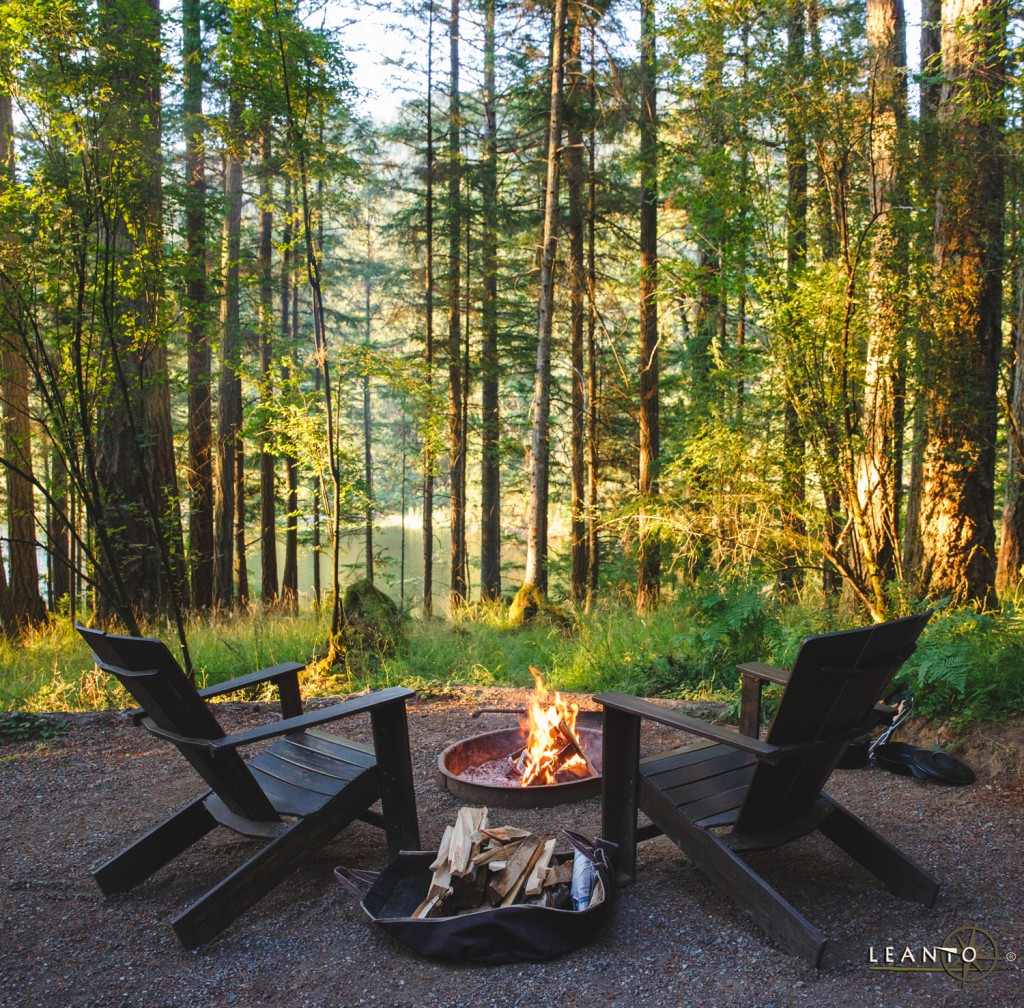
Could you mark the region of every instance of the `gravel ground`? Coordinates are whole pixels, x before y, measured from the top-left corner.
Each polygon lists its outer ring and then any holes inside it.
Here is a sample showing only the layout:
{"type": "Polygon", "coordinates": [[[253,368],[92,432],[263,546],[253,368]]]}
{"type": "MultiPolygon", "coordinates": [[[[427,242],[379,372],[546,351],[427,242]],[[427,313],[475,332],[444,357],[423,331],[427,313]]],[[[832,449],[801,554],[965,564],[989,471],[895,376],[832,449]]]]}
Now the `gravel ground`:
{"type": "MultiPolygon", "coordinates": [[[[992,781],[961,788],[922,784],[877,770],[838,771],[829,791],[937,875],[943,885],[936,908],[929,910],[891,896],[826,841],[812,838],[755,857],[755,866],[835,942],[836,960],[820,972],[780,952],[669,843],[660,838],[641,848],[639,882],[617,893],[610,922],[589,946],[544,965],[452,966],[421,959],[382,933],[330,876],[334,865],[380,868],[384,852],[377,831],[356,823],[210,945],[190,954],[179,947],[167,921],[246,855],[251,843],[220,829],[127,896],[104,899],[87,870],[198,792],[197,780],[176,752],[112,713],[74,716],[68,734],[53,742],[0,746],[0,844],[4,865],[0,914],[0,1005],[4,1008],[242,1008],[259,1005],[403,1008],[461,1008],[465,1006],[757,1006],[832,1005],[842,1008],[981,1005],[1014,1008],[1024,1002],[1016,956],[1024,943],[1024,876],[1019,869],[1024,805],[1019,780],[992,781]],[[970,924],[985,930],[998,946],[998,968],[969,984],[940,972],[885,972],[870,969],[870,956],[942,944],[947,935],[970,924]]],[[[479,706],[518,706],[524,691],[484,689],[413,702],[410,718],[423,845],[434,846],[461,803],[435,782],[436,754],[453,741],[508,724],[508,718],[470,718],[479,706]]],[[[493,810],[490,820],[553,834],[565,826],[593,836],[599,832],[599,799],[545,810],[493,810]]],[[[274,716],[266,704],[228,704],[221,708],[228,729],[252,726],[274,716]]]]}

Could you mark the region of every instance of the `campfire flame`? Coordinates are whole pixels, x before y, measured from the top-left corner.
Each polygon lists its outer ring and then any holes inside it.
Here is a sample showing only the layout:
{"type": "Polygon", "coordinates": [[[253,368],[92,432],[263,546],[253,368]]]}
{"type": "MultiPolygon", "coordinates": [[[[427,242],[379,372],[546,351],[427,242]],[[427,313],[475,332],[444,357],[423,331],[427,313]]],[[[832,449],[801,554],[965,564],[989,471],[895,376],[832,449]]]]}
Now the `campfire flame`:
{"type": "Polygon", "coordinates": [[[578,705],[565,703],[558,692],[549,693],[541,673],[531,665],[530,670],[536,682],[523,726],[526,736],[526,744],[519,764],[522,768],[521,786],[556,784],[556,775],[563,770],[574,776],[590,776],[591,770],[586,760],[573,751],[573,745],[578,705]]]}

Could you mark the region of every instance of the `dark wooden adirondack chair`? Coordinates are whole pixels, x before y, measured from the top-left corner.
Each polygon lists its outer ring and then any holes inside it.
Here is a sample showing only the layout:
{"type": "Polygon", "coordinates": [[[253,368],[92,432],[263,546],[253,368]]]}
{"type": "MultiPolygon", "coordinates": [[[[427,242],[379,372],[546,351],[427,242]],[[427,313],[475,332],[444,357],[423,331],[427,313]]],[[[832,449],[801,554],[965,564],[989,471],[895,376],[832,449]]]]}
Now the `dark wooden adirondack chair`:
{"type": "Polygon", "coordinates": [[[384,828],[390,853],[420,848],[405,707],[411,689],[391,688],[303,714],[295,662],[278,665],[201,690],[196,689],[160,640],[112,635],[75,624],[102,669],[117,677],[142,708],[141,722],[154,735],[175,745],[210,788],[92,873],[105,894],[126,891],[139,884],[218,825],[265,842],[257,852],[171,922],[184,947],[193,948],[211,940],[356,818],[384,828]],[[266,681],[277,685],[284,720],[227,736],[205,700],[266,681]],[[372,720],[373,748],[318,729],[321,725],[366,711],[372,720]],[[241,747],[271,739],[278,739],[247,762],[238,754],[241,747]],[[379,799],[380,814],[370,809],[379,799]]]}
{"type": "Polygon", "coordinates": [[[738,665],[742,678],[741,732],[714,725],[618,692],[595,696],[604,707],[603,836],[618,845],[617,868],[625,882],[635,878],[637,842],[662,834],[667,836],[788,952],[820,967],[827,943],[823,935],[739,856],[744,851],[777,847],[818,830],[903,897],[931,906],[937,896],[938,881],[821,790],[851,741],[878,724],[883,712],[876,705],[899,666],[912,652],[931,612],[860,629],[805,639],[790,673],[761,664],[738,665]],[[706,741],[640,760],[639,743],[642,718],[673,727],[706,741]],[[758,739],[761,687],[767,681],[786,686],[765,740],[758,739]],[[637,828],[637,806],[652,820],[649,826],[637,828]]]}

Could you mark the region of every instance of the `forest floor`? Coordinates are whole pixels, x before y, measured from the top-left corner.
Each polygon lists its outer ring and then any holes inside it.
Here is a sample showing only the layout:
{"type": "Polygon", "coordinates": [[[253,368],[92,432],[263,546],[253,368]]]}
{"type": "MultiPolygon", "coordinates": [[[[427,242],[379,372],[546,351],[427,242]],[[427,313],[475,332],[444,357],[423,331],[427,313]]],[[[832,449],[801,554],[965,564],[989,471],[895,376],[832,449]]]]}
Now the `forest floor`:
{"type": "MultiPolygon", "coordinates": [[[[381,932],[332,878],[333,866],[380,868],[385,856],[378,831],[356,823],[207,947],[188,953],[177,942],[167,921],[243,858],[252,843],[220,829],[130,894],[105,900],[89,876],[89,865],[109,855],[198,792],[196,777],[176,752],[114,712],[70,716],[68,731],[56,740],[0,745],[0,842],[4,867],[0,900],[0,1007],[13,1008],[221,1008],[227,1006],[442,1008],[469,1006],[742,1006],[832,1005],[843,1008],[1019,1004],[1023,978],[1015,958],[1024,950],[1024,875],[1019,868],[1024,810],[1020,776],[1006,774],[961,788],[919,782],[874,769],[837,771],[828,790],[941,880],[938,905],[930,910],[891,896],[824,839],[808,838],[780,850],[751,856],[758,869],[833,940],[834,961],[818,971],[781,952],[663,837],[641,847],[638,883],[616,893],[610,920],[591,944],[550,963],[491,966],[450,965],[422,959],[381,932]],[[897,957],[939,944],[967,925],[983,929],[998,945],[996,969],[967,984],[942,972],[886,972],[870,968],[892,946],[897,957]]],[[[453,741],[509,724],[506,716],[471,717],[479,707],[522,707],[526,690],[461,688],[453,694],[413,701],[410,718],[422,842],[433,848],[462,803],[435,781],[437,754],[453,741]]],[[[539,811],[492,809],[491,820],[554,835],[564,826],[594,837],[600,830],[599,798],[539,811]]],[[[230,731],[275,717],[268,704],[225,704],[218,710],[230,731]]],[[[665,739],[645,736],[644,746],[660,746],[665,739]]]]}

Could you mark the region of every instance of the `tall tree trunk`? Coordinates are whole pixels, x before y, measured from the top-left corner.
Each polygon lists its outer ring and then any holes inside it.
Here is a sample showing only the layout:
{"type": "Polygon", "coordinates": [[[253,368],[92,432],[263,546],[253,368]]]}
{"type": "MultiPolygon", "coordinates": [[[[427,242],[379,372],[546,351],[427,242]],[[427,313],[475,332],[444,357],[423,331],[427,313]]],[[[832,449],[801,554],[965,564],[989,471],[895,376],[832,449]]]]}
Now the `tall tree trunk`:
{"type": "Polygon", "coordinates": [[[863,448],[857,471],[857,497],[854,513],[856,532],[856,560],[880,614],[887,609],[886,584],[900,576],[899,519],[901,506],[906,347],[908,337],[907,284],[908,259],[907,234],[904,218],[896,209],[906,202],[902,175],[905,158],[904,135],[907,108],[905,19],[902,0],[867,0],[867,35],[871,72],[871,164],[873,229],[868,284],[868,341],[861,425],[863,448]]]}
{"type": "Polygon", "coordinates": [[[540,286],[538,300],[538,332],[532,417],[527,552],[524,580],[520,593],[524,599],[532,589],[546,594],[548,586],[547,551],[548,547],[549,461],[550,456],[549,429],[551,385],[551,354],[555,259],[557,250],[559,162],[562,135],[564,46],[567,0],[555,0],[552,12],[549,106],[546,182],[540,252],[540,286]]]}
{"type": "Polygon", "coordinates": [[[1012,378],[1012,392],[1009,412],[1006,484],[996,582],[997,591],[1001,593],[1019,586],[1024,565],[1024,265],[1018,265],[1013,285],[1014,313],[1012,332],[1013,361],[1012,378]]]}
{"type": "MultiPolygon", "coordinates": [[[[39,589],[39,576],[36,558],[36,531],[30,415],[29,410],[29,368],[23,352],[20,307],[4,273],[0,271],[0,398],[4,433],[3,450],[6,465],[8,554],[10,562],[10,576],[5,585],[6,604],[0,603],[0,620],[8,630],[16,631],[45,618],[45,609],[39,589]]],[[[0,198],[14,178],[15,155],[12,104],[9,96],[0,91],[0,198]]]]}
{"type": "MultiPolygon", "coordinates": [[[[920,139],[916,173],[918,202],[930,212],[930,222],[934,222],[939,110],[941,95],[941,34],[942,0],[921,0],[920,56],[922,75],[919,106],[918,129],[920,139]]],[[[928,421],[923,395],[918,395],[913,413],[909,479],[906,495],[906,511],[903,528],[902,561],[904,576],[911,581],[915,569],[920,565],[922,550],[920,537],[924,455],[929,436],[928,421]]],[[[926,313],[922,312],[918,324],[915,350],[918,360],[925,360],[930,352],[930,341],[926,313]]],[[[933,254],[934,228],[920,228],[918,254],[923,262],[933,254]]]]}
{"type": "Polygon", "coordinates": [[[996,393],[1001,344],[1004,189],[1002,93],[1007,10],[1002,0],[944,0],[942,11],[943,82],[939,121],[934,259],[935,295],[930,351],[923,365],[925,407],[929,420],[929,436],[922,463],[922,501],[919,516],[920,553],[910,573],[917,590],[930,596],[993,603],[995,599],[994,481],[997,412],[996,393]]]}
{"type": "Polygon", "coordinates": [[[423,514],[422,519],[423,545],[423,611],[428,618],[433,613],[433,522],[434,500],[434,452],[431,436],[431,417],[434,407],[433,383],[434,359],[434,270],[433,263],[434,241],[434,193],[435,157],[433,123],[433,73],[435,0],[430,0],[428,18],[426,103],[425,230],[424,291],[425,302],[424,353],[426,393],[423,458],[423,514]]]}
{"type": "MultiPolygon", "coordinates": [[[[799,276],[806,264],[807,243],[808,186],[807,141],[804,110],[798,104],[803,96],[803,84],[806,74],[806,0],[796,0],[789,5],[787,21],[787,57],[791,94],[786,114],[787,222],[787,250],[786,273],[789,292],[795,292],[799,276]]],[[[784,448],[783,497],[790,509],[785,518],[786,531],[789,541],[778,580],[783,591],[797,590],[802,582],[800,571],[802,561],[800,544],[806,537],[803,509],[806,490],[805,445],[794,397],[799,394],[798,389],[790,388],[784,408],[784,448]]]]}
{"type": "Polygon", "coordinates": [[[585,481],[586,468],[584,370],[584,335],[588,299],[585,254],[584,205],[585,176],[583,159],[584,149],[582,122],[587,91],[587,83],[582,66],[583,11],[580,3],[573,1],[569,15],[569,49],[566,62],[566,119],[568,144],[565,153],[566,172],[568,187],[568,274],[570,294],[571,441],[570,516],[570,598],[577,603],[586,599],[588,562],[587,551],[585,481]]]}
{"type": "Polygon", "coordinates": [[[242,103],[238,97],[232,97],[229,111],[232,139],[224,159],[224,181],[225,211],[222,253],[223,291],[221,305],[221,335],[217,445],[218,475],[216,505],[215,603],[221,608],[230,609],[234,603],[233,577],[234,561],[236,470],[242,418],[241,386],[238,371],[241,353],[240,309],[240,271],[242,184],[242,166],[237,147],[240,143],[242,103]]]}
{"type": "MultiPolygon", "coordinates": [[[[372,422],[371,386],[369,368],[364,366],[362,378],[362,405],[365,501],[364,516],[365,570],[366,578],[372,585],[374,579],[373,483],[372,422]]],[[[371,348],[372,330],[372,239],[371,222],[368,206],[366,224],[366,268],[364,288],[364,302],[365,346],[368,354],[371,348]]]]}
{"type": "Polygon", "coordinates": [[[481,576],[481,599],[496,600],[501,594],[500,450],[500,420],[497,285],[497,215],[498,185],[497,114],[495,90],[495,0],[485,0],[483,109],[484,115],[483,158],[481,168],[481,197],[483,220],[481,243],[482,300],[481,309],[481,576]]]}
{"type": "Polygon", "coordinates": [[[68,614],[74,619],[75,609],[73,574],[74,562],[71,531],[73,500],[69,474],[63,456],[57,447],[52,447],[49,454],[50,460],[49,484],[50,488],[50,502],[47,512],[47,575],[48,605],[52,612],[63,611],[66,602],[68,614]]]}
{"type": "MultiPolygon", "coordinates": [[[[597,125],[592,121],[588,139],[587,286],[588,295],[587,308],[586,356],[587,368],[587,402],[586,407],[587,467],[587,552],[588,560],[586,605],[589,612],[597,595],[601,562],[598,529],[598,484],[599,474],[598,403],[598,377],[599,363],[597,354],[596,255],[597,182],[596,177],[597,125]]],[[[588,89],[590,104],[596,106],[596,25],[592,18],[589,31],[590,69],[588,77],[588,89]]]]}
{"type": "MultiPolygon", "coordinates": [[[[101,6],[102,57],[111,86],[96,155],[107,189],[103,203],[102,237],[105,247],[103,306],[112,377],[105,400],[99,407],[98,478],[106,494],[105,521],[132,607],[138,614],[175,613],[181,634],[180,606],[184,600],[183,547],[173,446],[166,340],[158,310],[162,297],[162,169],[160,12],[158,0],[113,0],[101,6]]],[[[106,600],[101,600],[100,615],[113,615],[106,600]]]]}
{"type": "MultiPolygon", "coordinates": [[[[283,212],[280,287],[280,319],[279,328],[281,343],[286,350],[281,370],[281,384],[286,396],[292,397],[291,348],[298,346],[298,284],[292,284],[293,203],[290,176],[286,175],[283,212]]],[[[298,459],[289,446],[285,451],[287,521],[285,535],[285,555],[281,589],[282,602],[288,611],[296,612],[298,608],[298,491],[299,478],[298,459]]]]}
{"type": "Polygon", "coordinates": [[[211,322],[208,301],[206,234],[206,187],[203,118],[203,87],[201,19],[201,0],[182,0],[183,41],[183,106],[185,145],[185,304],[188,363],[188,426],[189,560],[192,606],[207,611],[213,604],[214,570],[214,516],[212,402],[211,398],[212,362],[208,328],[211,322]]]}
{"type": "Polygon", "coordinates": [[[461,234],[463,213],[461,203],[461,105],[459,91],[459,0],[451,0],[449,31],[450,41],[450,72],[448,162],[449,308],[448,316],[449,422],[451,559],[450,605],[454,609],[465,603],[467,594],[465,520],[466,468],[465,435],[463,423],[463,398],[461,312],[461,234]]]}
{"type": "MultiPolygon", "coordinates": [[[[655,10],[653,0],[641,0],[640,47],[641,99],[640,122],[641,203],[640,211],[639,400],[639,491],[643,511],[651,506],[658,492],[658,473],[660,436],[658,323],[657,316],[657,124],[656,87],[657,83],[655,10]]],[[[656,606],[660,589],[660,546],[654,520],[642,515],[638,532],[640,551],[638,566],[637,611],[642,614],[656,606]]]]}
{"type": "Polygon", "coordinates": [[[263,415],[263,427],[258,438],[260,469],[260,527],[261,601],[263,605],[273,605],[278,599],[278,575],[276,521],[276,457],[273,451],[273,437],[268,427],[275,403],[275,391],[273,385],[273,333],[275,326],[273,306],[274,295],[273,272],[273,200],[272,173],[273,139],[270,124],[264,124],[261,140],[260,216],[259,275],[259,349],[260,371],[259,397],[263,415]]]}

